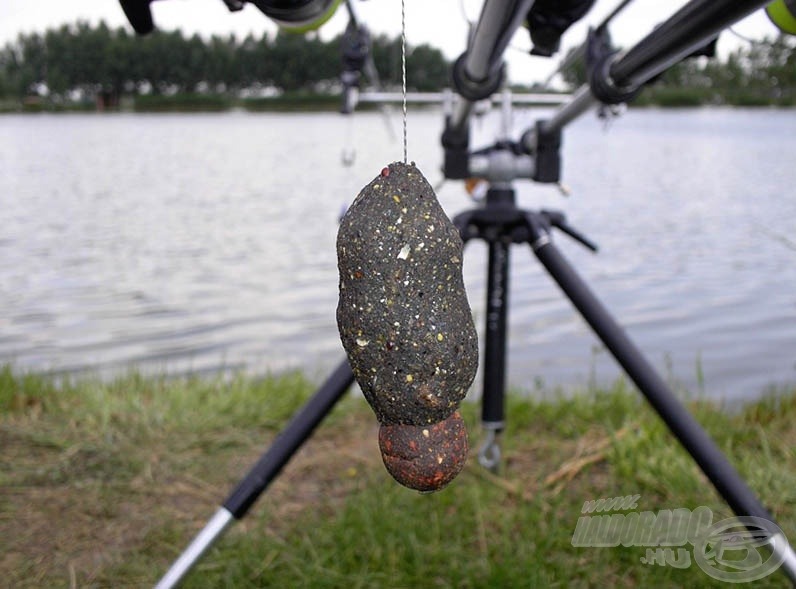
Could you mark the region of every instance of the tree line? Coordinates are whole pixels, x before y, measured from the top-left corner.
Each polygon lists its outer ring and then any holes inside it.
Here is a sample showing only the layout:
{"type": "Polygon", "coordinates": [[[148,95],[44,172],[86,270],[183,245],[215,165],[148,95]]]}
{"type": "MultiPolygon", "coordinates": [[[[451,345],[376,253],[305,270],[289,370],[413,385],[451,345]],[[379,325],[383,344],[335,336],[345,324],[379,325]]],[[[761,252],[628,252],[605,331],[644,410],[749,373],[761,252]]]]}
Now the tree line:
{"type": "MultiPolygon", "coordinates": [[[[165,32],[161,30],[140,38],[123,28],[111,29],[104,23],[94,26],[80,22],[39,33],[24,34],[0,51],[0,96],[20,99],[33,94],[64,96],[79,94],[90,97],[102,92],[123,95],[179,93],[229,94],[245,90],[270,89],[283,92],[316,91],[333,86],[341,73],[340,37],[325,42],[315,34],[300,35],[281,32],[256,38],[251,35],[243,39],[215,36],[207,40],[197,35],[186,37],[181,31],[165,32]]],[[[408,84],[416,91],[434,91],[448,85],[449,64],[439,50],[427,45],[407,46],[407,68],[413,73],[408,84]]],[[[399,37],[392,39],[382,35],[373,38],[371,53],[383,84],[391,88],[401,83],[401,43],[399,37]]]]}
{"type": "MultiPolygon", "coordinates": [[[[55,101],[81,99],[92,102],[96,95],[124,96],[157,95],[232,96],[272,93],[334,93],[341,72],[340,37],[325,42],[315,34],[299,35],[281,32],[254,38],[184,36],[181,31],[159,31],[141,38],[121,27],[113,30],[103,23],[95,26],[80,22],[39,33],[23,34],[0,51],[0,98],[17,101],[42,94],[55,101]]],[[[723,104],[753,105],[758,104],[796,105],[796,40],[781,34],[777,39],[746,43],[723,59],[689,59],[671,68],[633,102],[670,105],[723,104]]],[[[428,45],[408,46],[407,65],[410,90],[435,91],[450,85],[450,65],[439,50],[428,45]]],[[[370,53],[385,88],[399,88],[401,81],[401,38],[374,36],[370,53]]],[[[585,66],[581,63],[562,74],[571,89],[586,81],[585,66]]]]}

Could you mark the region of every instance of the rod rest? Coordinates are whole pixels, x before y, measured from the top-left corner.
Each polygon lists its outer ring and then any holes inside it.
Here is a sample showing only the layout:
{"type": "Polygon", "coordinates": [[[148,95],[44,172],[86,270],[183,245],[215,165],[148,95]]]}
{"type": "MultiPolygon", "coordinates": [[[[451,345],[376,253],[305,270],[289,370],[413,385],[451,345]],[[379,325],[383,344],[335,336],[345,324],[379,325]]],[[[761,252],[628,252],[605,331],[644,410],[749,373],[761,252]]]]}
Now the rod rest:
{"type": "Polygon", "coordinates": [[[534,149],[535,157],[535,167],[534,174],[532,179],[537,182],[544,183],[556,183],[560,181],[561,169],[561,161],[560,150],[562,142],[562,133],[561,129],[549,130],[546,120],[538,120],[535,125],[536,144],[534,149]]]}
{"type": "Polygon", "coordinates": [[[604,104],[618,104],[630,102],[642,91],[644,85],[635,85],[621,86],[616,83],[611,75],[610,70],[618,54],[613,53],[601,56],[599,59],[589,71],[589,86],[591,91],[595,98],[604,104]]]}
{"type": "Polygon", "coordinates": [[[502,85],[505,79],[505,64],[501,63],[499,67],[494,68],[484,79],[476,79],[472,78],[466,68],[467,52],[461,54],[452,67],[452,82],[455,90],[462,97],[472,102],[474,102],[486,99],[493,95],[502,85]]]}
{"type": "Polygon", "coordinates": [[[443,172],[445,177],[449,179],[465,179],[470,176],[469,165],[469,156],[468,152],[469,144],[469,127],[463,126],[458,128],[451,125],[450,117],[447,117],[446,124],[441,139],[441,143],[444,149],[444,157],[443,172]]]}
{"type": "Polygon", "coordinates": [[[598,246],[586,236],[567,223],[566,217],[562,212],[550,210],[528,211],[517,208],[512,190],[505,189],[492,189],[487,197],[487,207],[462,212],[453,218],[453,224],[459,231],[465,243],[473,239],[479,239],[487,242],[506,241],[516,244],[528,243],[533,244],[541,237],[550,233],[553,228],[557,228],[571,238],[593,252],[598,251],[598,246]]]}

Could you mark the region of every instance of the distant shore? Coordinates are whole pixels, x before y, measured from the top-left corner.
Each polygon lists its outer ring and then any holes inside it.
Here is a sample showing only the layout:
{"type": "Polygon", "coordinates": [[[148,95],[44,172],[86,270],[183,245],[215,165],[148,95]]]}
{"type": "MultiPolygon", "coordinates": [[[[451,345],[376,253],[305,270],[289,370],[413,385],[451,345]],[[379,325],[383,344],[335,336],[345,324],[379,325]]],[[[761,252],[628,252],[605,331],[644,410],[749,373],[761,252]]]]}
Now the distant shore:
{"type": "Polygon", "coordinates": [[[25,113],[56,112],[216,112],[235,110],[258,111],[337,111],[340,106],[340,97],[335,95],[302,93],[262,98],[239,98],[223,95],[183,94],[169,96],[165,95],[150,95],[121,98],[118,103],[111,106],[99,105],[93,101],[58,103],[45,100],[28,100],[21,102],[0,102],[0,112],[25,113]]]}
{"type": "MultiPolygon", "coordinates": [[[[113,106],[102,106],[92,101],[76,102],[56,102],[41,98],[33,98],[23,101],[0,100],[0,113],[83,112],[218,112],[237,110],[253,112],[267,111],[276,112],[339,112],[341,104],[340,96],[332,94],[304,93],[292,93],[273,97],[245,98],[216,94],[148,95],[122,98],[113,106]]],[[[674,108],[712,106],[733,107],[789,108],[796,106],[796,99],[787,96],[777,101],[765,100],[758,96],[740,94],[729,97],[713,95],[698,89],[665,87],[667,88],[652,88],[635,99],[629,106],[634,107],[653,107],[674,108]]],[[[372,103],[362,103],[357,106],[357,110],[375,110],[379,105],[372,103]]],[[[418,105],[413,108],[421,108],[428,105],[418,105]]]]}

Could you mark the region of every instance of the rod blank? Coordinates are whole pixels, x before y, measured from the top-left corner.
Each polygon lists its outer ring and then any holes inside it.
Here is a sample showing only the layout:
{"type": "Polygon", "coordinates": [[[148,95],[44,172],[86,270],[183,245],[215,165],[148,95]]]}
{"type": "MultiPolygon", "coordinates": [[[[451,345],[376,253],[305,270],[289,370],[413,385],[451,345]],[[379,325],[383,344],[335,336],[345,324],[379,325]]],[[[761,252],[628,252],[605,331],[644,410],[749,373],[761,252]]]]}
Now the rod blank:
{"type": "Polygon", "coordinates": [[[692,0],[638,43],[611,66],[610,73],[615,85],[635,87],[643,84],[703,46],[726,28],[769,3],[769,0],[692,0]]]}
{"type": "MultiPolygon", "coordinates": [[[[610,65],[609,71],[610,83],[617,88],[634,89],[639,87],[706,44],[726,28],[767,4],[767,0],[692,0],[610,65]]],[[[561,107],[546,124],[545,129],[552,131],[560,130],[599,103],[587,83],[574,92],[572,99],[561,107]]],[[[525,147],[533,147],[535,139],[529,132],[525,147]]]]}

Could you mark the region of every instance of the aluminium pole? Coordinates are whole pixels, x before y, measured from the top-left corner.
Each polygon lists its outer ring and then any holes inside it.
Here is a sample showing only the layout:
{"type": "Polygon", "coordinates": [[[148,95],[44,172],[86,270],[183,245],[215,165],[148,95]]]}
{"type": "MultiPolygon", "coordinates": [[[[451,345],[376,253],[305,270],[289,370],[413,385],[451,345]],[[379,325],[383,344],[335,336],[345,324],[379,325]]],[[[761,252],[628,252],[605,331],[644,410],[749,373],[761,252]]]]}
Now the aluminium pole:
{"type": "Polygon", "coordinates": [[[234,521],[242,519],[255,501],[265,490],[271,482],[353,383],[354,375],[346,359],[333,372],[304,406],[295,415],[236,488],[159,581],[154,589],[172,589],[178,585],[207,551],[223,534],[234,521]]]}

